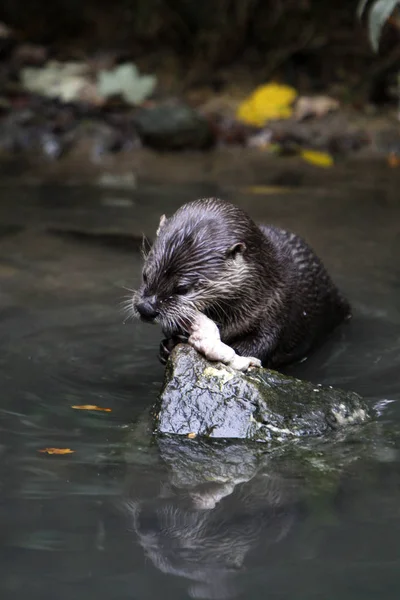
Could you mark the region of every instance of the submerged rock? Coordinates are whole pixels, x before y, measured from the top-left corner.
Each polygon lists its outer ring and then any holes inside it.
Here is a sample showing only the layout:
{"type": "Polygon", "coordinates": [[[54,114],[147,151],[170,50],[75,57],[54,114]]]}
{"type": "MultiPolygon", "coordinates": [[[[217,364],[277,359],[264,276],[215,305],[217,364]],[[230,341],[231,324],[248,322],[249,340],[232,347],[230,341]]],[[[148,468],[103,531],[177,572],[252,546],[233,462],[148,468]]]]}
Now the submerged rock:
{"type": "Polygon", "coordinates": [[[352,425],[363,423],[370,418],[368,408],[359,395],[353,392],[347,392],[302,381],[274,371],[265,369],[255,369],[244,374],[220,363],[210,363],[188,345],[179,344],[173,351],[167,364],[164,385],[154,412],[154,428],[157,433],[185,435],[191,437],[204,436],[209,438],[242,439],[257,441],[287,440],[307,436],[317,436],[352,425]]]}

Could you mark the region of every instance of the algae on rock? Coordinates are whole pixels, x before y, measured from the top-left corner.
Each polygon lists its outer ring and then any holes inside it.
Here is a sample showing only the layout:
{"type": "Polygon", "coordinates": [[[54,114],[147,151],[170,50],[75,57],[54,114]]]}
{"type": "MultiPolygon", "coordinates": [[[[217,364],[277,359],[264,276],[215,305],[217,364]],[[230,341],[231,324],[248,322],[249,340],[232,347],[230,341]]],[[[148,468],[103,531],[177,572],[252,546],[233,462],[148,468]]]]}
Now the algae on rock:
{"type": "Polygon", "coordinates": [[[173,351],[167,364],[164,385],[154,411],[154,429],[157,433],[185,435],[191,437],[203,436],[209,438],[242,439],[256,441],[282,441],[307,436],[317,436],[352,425],[363,423],[370,418],[369,409],[358,394],[312,384],[266,369],[254,369],[244,374],[219,363],[210,363],[188,345],[178,345],[173,351]]]}

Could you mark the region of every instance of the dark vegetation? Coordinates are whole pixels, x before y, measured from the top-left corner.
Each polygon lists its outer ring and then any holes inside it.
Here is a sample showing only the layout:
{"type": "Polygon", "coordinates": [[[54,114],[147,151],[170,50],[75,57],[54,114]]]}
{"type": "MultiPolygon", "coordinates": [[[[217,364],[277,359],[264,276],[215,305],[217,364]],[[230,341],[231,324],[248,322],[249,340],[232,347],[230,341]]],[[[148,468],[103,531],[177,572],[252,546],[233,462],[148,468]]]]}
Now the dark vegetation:
{"type": "Polygon", "coordinates": [[[44,44],[62,58],[82,58],[100,51],[113,52],[142,64],[149,71],[157,73],[168,71],[174,81],[183,81],[185,85],[207,84],[218,88],[240,76],[238,66],[242,69],[241,74],[256,83],[278,77],[303,90],[319,91],[333,85],[340,86],[352,96],[379,102],[387,100],[391,94],[390,88],[400,63],[397,22],[394,17],[385,25],[379,53],[375,54],[369,41],[367,23],[357,18],[358,0],[201,0],[91,0],[29,0],[3,0],[0,7],[0,20],[17,29],[23,39],[44,44]]]}

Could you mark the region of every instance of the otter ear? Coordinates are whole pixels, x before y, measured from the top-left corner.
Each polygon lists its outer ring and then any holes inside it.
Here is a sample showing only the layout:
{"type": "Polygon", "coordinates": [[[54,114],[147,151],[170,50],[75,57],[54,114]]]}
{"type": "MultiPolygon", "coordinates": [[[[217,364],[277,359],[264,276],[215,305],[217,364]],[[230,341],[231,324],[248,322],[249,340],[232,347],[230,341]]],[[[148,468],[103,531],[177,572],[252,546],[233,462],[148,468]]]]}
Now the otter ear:
{"type": "Polygon", "coordinates": [[[235,244],[228,250],[227,255],[228,258],[236,258],[239,254],[243,254],[244,253],[246,249],[246,245],[244,243],[240,242],[235,244]]]}
{"type": "Polygon", "coordinates": [[[160,218],[160,220],[158,228],[156,232],[157,237],[158,236],[161,230],[166,223],[167,221],[166,215],[164,213],[160,218]]]}

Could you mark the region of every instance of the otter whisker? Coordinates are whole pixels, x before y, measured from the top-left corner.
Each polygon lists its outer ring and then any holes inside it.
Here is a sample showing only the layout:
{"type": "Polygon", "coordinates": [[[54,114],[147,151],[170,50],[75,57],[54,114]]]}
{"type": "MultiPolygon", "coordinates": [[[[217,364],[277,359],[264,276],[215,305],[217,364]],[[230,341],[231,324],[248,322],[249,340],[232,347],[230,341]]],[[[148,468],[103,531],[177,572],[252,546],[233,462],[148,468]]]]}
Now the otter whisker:
{"type": "Polygon", "coordinates": [[[125,301],[121,303],[120,304],[120,309],[124,312],[130,312],[135,313],[134,305],[133,305],[132,301],[125,301]]]}
{"type": "Polygon", "coordinates": [[[151,244],[150,242],[144,234],[143,233],[141,248],[140,247],[141,254],[145,262],[149,254],[151,248],[151,244]]]}
{"type": "Polygon", "coordinates": [[[131,310],[132,303],[130,301],[128,305],[128,302],[126,301],[124,301],[119,304],[120,308],[123,312],[129,312],[127,311],[131,310]]]}

